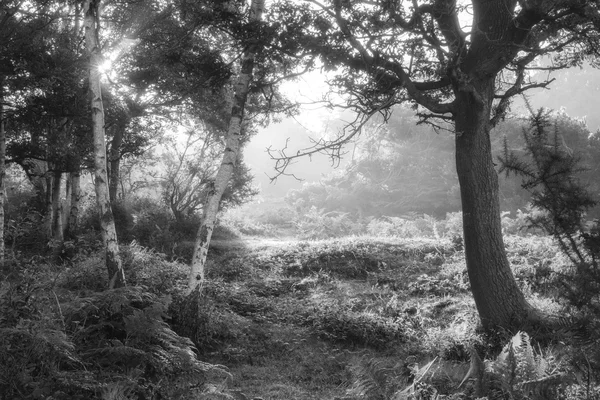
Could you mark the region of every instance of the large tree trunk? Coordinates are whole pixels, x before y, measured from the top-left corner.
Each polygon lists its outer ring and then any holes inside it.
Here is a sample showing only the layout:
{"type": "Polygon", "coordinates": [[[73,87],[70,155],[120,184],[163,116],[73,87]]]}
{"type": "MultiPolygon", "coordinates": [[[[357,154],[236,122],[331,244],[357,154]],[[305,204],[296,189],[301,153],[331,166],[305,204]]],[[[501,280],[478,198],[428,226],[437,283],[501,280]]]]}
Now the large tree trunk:
{"type": "Polygon", "coordinates": [[[102,61],[97,35],[99,15],[99,1],[85,0],[84,5],[84,21],[86,48],[90,57],[90,68],[89,83],[91,99],[94,145],[94,180],[97,204],[99,211],[103,243],[106,250],[106,264],[109,276],[109,288],[123,287],[126,283],[118,246],[116,230],[108,192],[104,112],[101,90],[100,73],[98,67],[102,61]]]}
{"type": "MultiPolygon", "coordinates": [[[[225,149],[222,161],[216,176],[214,184],[204,207],[202,221],[197,236],[192,259],[188,283],[188,291],[191,292],[199,287],[205,278],[205,265],[209,246],[222,196],[230,181],[239,156],[240,141],[245,104],[247,99],[249,88],[252,78],[256,48],[251,46],[244,53],[241,60],[241,69],[234,86],[233,102],[229,126],[226,138],[225,149]]],[[[264,9],[265,0],[252,0],[249,18],[251,22],[261,21],[264,9]]]]}
{"type": "Polygon", "coordinates": [[[112,203],[117,200],[117,196],[120,179],[120,166],[121,156],[120,151],[122,143],[123,137],[123,129],[118,125],[114,130],[113,134],[113,138],[111,142],[110,153],[110,164],[109,193],[109,197],[112,203]]]}
{"type": "Polygon", "coordinates": [[[484,329],[498,327],[518,329],[529,323],[534,315],[534,310],[526,301],[513,276],[505,250],[502,234],[499,200],[499,186],[497,173],[494,168],[491,148],[489,119],[494,86],[494,81],[481,82],[477,90],[483,101],[476,101],[470,93],[459,92],[457,104],[460,108],[456,114],[456,165],[460,185],[464,228],[464,243],[467,269],[473,295],[484,329]]]}

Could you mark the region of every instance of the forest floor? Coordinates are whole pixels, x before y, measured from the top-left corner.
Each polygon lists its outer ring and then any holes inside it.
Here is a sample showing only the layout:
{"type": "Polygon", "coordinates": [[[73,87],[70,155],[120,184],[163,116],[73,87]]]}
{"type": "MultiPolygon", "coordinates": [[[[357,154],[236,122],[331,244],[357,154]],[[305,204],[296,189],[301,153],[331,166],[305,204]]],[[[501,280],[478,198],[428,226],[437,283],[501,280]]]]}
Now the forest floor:
{"type": "MultiPolygon", "coordinates": [[[[299,241],[288,238],[246,238],[242,240],[214,242],[208,268],[210,281],[205,291],[213,323],[202,352],[202,360],[227,366],[233,377],[228,384],[231,391],[239,391],[249,398],[276,399],[386,399],[411,385],[416,371],[435,359],[451,364],[457,376],[439,394],[450,394],[466,374],[469,364],[468,346],[476,346],[483,356],[497,354],[504,344],[491,345],[478,332],[478,318],[470,292],[461,245],[448,240],[353,237],[316,241],[299,241]]],[[[560,267],[561,256],[549,237],[515,237],[506,238],[507,249],[517,281],[531,302],[547,312],[559,312],[560,306],[553,299],[555,290],[550,275],[560,267]]]]}
{"type": "MultiPolygon", "coordinates": [[[[107,291],[104,256],[93,235],[79,243],[78,252],[69,265],[45,263],[36,258],[9,266],[0,280],[0,400],[18,398],[121,400],[147,398],[190,399],[336,400],[405,400],[486,398],[466,377],[475,351],[486,363],[486,377],[498,379],[497,391],[487,399],[528,399],[523,390],[555,391],[560,385],[564,395],[544,398],[572,400],[600,398],[600,351],[595,343],[580,345],[563,336],[553,342],[502,333],[484,337],[478,329],[479,321],[471,295],[461,242],[447,238],[413,238],[356,236],[321,240],[301,240],[282,234],[269,237],[219,237],[211,243],[205,283],[196,302],[184,296],[189,266],[135,243],[120,246],[129,287],[107,291]]],[[[550,314],[571,317],[571,308],[559,302],[567,262],[549,236],[505,236],[505,244],[516,281],[532,305],[550,314]]]]}

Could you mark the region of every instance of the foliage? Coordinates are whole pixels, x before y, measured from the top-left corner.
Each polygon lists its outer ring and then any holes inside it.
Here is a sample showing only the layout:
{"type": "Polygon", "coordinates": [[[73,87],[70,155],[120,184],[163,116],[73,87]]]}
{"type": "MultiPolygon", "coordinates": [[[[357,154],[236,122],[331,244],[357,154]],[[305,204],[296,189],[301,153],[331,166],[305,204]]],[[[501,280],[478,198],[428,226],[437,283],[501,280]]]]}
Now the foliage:
{"type": "Polygon", "coordinates": [[[528,222],[533,226],[543,229],[555,238],[564,254],[568,257],[573,266],[573,273],[564,286],[565,291],[563,295],[577,307],[590,309],[598,313],[600,270],[598,262],[600,255],[600,232],[597,228],[597,223],[592,224],[591,229],[586,228],[584,218],[586,211],[598,203],[578,178],[578,174],[586,169],[581,166],[580,161],[566,145],[562,139],[560,127],[557,123],[552,124],[548,111],[540,110],[531,116],[529,131],[523,131],[526,146],[525,151],[526,158],[518,156],[506,146],[503,155],[500,159],[505,174],[514,173],[523,177],[523,187],[531,192],[532,204],[543,212],[528,217],[528,222]],[[551,126],[555,127],[553,133],[548,132],[551,126]]]}
{"type": "Polygon", "coordinates": [[[159,204],[148,198],[139,198],[132,201],[132,206],[135,216],[135,222],[130,232],[131,237],[142,246],[149,248],[161,253],[166,254],[169,258],[174,259],[180,258],[184,260],[190,260],[192,251],[190,243],[193,243],[200,222],[198,215],[191,215],[179,222],[175,218],[172,212],[163,205],[159,204]]]}
{"type": "Polygon", "coordinates": [[[0,394],[4,398],[54,398],[58,399],[97,398],[116,391],[129,396],[166,396],[170,398],[189,398],[189,393],[200,393],[204,390],[203,383],[214,378],[209,373],[219,372],[220,379],[227,378],[226,373],[198,360],[190,340],[176,335],[165,321],[169,301],[167,297],[160,298],[139,287],[133,287],[96,293],[63,301],[58,298],[55,292],[26,280],[12,283],[3,282],[0,291],[0,361],[0,394]]]}
{"type": "Polygon", "coordinates": [[[313,206],[294,221],[300,238],[303,239],[323,239],[335,237],[339,237],[361,232],[363,228],[361,224],[352,220],[347,213],[339,212],[335,211],[327,212],[320,210],[313,206]]]}
{"type": "Polygon", "coordinates": [[[364,346],[370,346],[375,348],[382,349],[387,346],[391,346],[403,340],[403,328],[398,321],[393,321],[370,312],[358,312],[339,306],[321,307],[309,311],[297,320],[302,325],[306,325],[321,338],[337,343],[342,343],[349,347],[364,346]]]}
{"type": "MultiPolygon", "coordinates": [[[[206,128],[190,127],[186,134],[186,142],[182,147],[173,139],[161,157],[166,171],[161,178],[161,197],[166,206],[170,208],[176,220],[180,223],[200,213],[209,192],[213,186],[215,178],[224,148],[217,133],[206,128]]],[[[257,190],[252,185],[252,177],[249,168],[244,164],[241,155],[235,167],[232,179],[222,199],[221,204],[222,209],[233,206],[238,206],[248,201],[257,194],[257,190]]]]}
{"type": "Polygon", "coordinates": [[[501,353],[495,358],[482,361],[473,345],[469,344],[470,361],[457,363],[438,358],[410,365],[414,379],[410,385],[406,385],[406,379],[398,368],[376,360],[367,360],[354,369],[354,379],[348,393],[372,399],[394,398],[399,400],[458,399],[471,398],[484,399],[525,399],[536,400],[564,398],[564,388],[574,381],[562,371],[562,361],[551,354],[535,353],[529,337],[525,332],[519,332],[505,345],[501,353]]]}
{"type": "Polygon", "coordinates": [[[180,374],[185,374],[189,380],[186,388],[169,388],[179,390],[192,390],[193,385],[200,387],[205,380],[204,374],[213,367],[197,360],[190,340],[176,335],[164,321],[169,301],[166,297],[161,299],[144,291],[140,288],[131,287],[94,294],[87,298],[76,299],[63,308],[66,328],[73,336],[73,341],[78,348],[83,362],[90,367],[100,369],[105,373],[110,372],[123,375],[130,378],[131,391],[140,393],[165,390],[158,384],[162,380],[173,381],[180,374]]]}
{"type": "Polygon", "coordinates": [[[260,201],[263,199],[258,199],[241,207],[232,208],[223,213],[219,219],[220,226],[227,226],[243,235],[254,236],[276,236],[285,232],[289,233],[294,230],[294,222],[298,218],[297,213],[288,206],[277,203],[273,204],[269,201],[260,201]]]}
{"type": "Polygon", "coordinates": [[[75,346],[66,334],[59,320],[42,312],[40,305],[40,288],[35,286],[30,280],[17,283],[2,282],[0,289],[0,374],[0,393],[3,398],[15,398],[36,393],[38,396],[51,394],[62,386],[69,387],[69,380],[66,372],[75,370],[81,367],[81,363],[75,352],[75,346]]]}
{"type": "MultiPolygon", "coordinates": [[[[169,261],[166,255],[144,247],[134,241],[128,245],[120,246],[121,254],[128,281],[134,286],[143,286],[148,291],[156,295],[170,295],[180,290],[186,278],[187,267],[175,261],[169,261]]],[[[55,279],[58,286],[75,292],[104,291],[106,280],[105,276],[106,272],[103,266],[103,258],[101,249],[97,248],[92,251],[81,253],[74,259],[76,265],[62,272],[55,279]]]]}
{"type": "Polygon", "coordinates": [[[342,170],[331,173],[316,183],[307,183],[299,190],[291,190],[286,197],[286,201],[299,212],[305,212],[313,207],[324,210],[324,213],[333,211],[348,213],[355,219],[391,215],[395,216],[416,212],[439,216],[458,209],[458,182],[452,167],[453,157],[452,151],[453,145],[451,136],[447,134],[436,135],[433,130],[423,126],[417,126],[407,107],[396,107],[386,125],[377,121],[369,124],[355,150],[352,162],[342,170]]]}

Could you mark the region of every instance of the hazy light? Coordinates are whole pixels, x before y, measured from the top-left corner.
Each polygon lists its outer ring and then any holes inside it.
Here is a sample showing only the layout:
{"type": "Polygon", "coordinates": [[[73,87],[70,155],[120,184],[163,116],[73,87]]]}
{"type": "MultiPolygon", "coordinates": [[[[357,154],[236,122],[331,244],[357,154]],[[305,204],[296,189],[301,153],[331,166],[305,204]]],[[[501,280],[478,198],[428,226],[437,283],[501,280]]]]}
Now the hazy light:
{"type": "Polygon", "coordinates": [[[100,72],[102,74],[110,76],[110,72],[112,68],[112,60],[109,58],[108,58],[103,61],[103,62],[99,64],[98,69],[100,72]]]}

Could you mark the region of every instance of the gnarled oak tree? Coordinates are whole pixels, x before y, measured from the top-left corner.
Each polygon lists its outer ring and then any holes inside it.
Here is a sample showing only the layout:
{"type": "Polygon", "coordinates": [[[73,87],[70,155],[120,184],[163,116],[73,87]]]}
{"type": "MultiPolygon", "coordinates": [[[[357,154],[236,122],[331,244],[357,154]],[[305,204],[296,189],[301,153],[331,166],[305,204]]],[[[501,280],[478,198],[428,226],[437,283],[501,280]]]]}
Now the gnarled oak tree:
{"type": "MultiPolygon", "coordinates": [[[[455,128],[456,166],[460,184],[464,227],[464,241],[468,273],[478,312],[485,328],[499,327],[516,329],[540,319],[539,313],[530,306],[515,283],[505,251],[501,230],[498,179],[493,163],[489,136],[493,126],[504,117],[513,97],[533,87],[546,87],[552,80],[532,81],[533,71],[561,69],[581,64],[587,59],[597,56],[598,29],[600,25],[599,2],[575,0],[475,0],[467,1],[445,0],[307,0],[302,3],[281,1],[278,6],[305,15],[307,38],[301,42],[320,57],[325,67],[337,72],[333,83],[350,95],[349,105],[365,115],[386,111],[396,103],[409,102],[415,105],[422,120],[438,125],[447,124],[455,128]]],[[[340,141],[324,144],[331,149],[339,149],[340,141]]]]}

